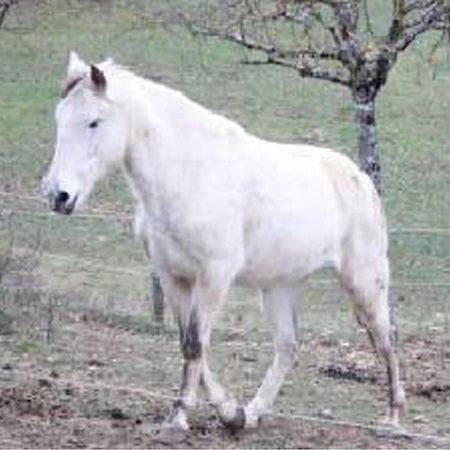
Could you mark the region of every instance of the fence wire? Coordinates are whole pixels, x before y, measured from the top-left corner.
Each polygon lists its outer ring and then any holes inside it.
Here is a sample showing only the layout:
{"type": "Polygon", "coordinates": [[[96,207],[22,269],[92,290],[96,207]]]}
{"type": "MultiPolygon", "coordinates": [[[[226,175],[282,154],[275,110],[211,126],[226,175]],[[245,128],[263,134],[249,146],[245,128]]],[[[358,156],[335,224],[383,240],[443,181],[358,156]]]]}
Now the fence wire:
{"type": "MultiPolygon", "coordinates": [[[[130,268],[108,265],[98,259],[79,257],[63,254],[44,251],[42,253],[42,257],[72,263],[84,264],[90,267],[98,267],[99,269],[114,273],[138,276],[148,275],[150,267],[134,268],[130,268]]],[[[406,281],[393,282],[389,285],[393,288],[403,288],[407,287],[416,288],[426,288],[437,287],[439,288],[450,287],[450,282],[430,282],[412,281],[404,280],[406,281]]],[[[310,285],[323,286],[336,286],[340,284],[337,279],[327,278],[310,278],[306,283],[310,285]]],[[[15,247],[15,249],[19,251],[27,251],[26,247],[15,247]]]]}
{"type": "MultiPolygon", "coordinates": [[[[149,273],[149,267],[135,268],[131,268],[119,267],[105,264],[101,260],[49,252],[43,250],[42,255],[47,258],[98,267],[108,272],[141,276],[149,273]]],[[[88,219],[125,221],[130,222],[134,219],[133,213],[122,213],[116,210],[98,209],[91,209],[87,212],[77,214],[72,217],[82,220],[88,219]]],[[[450,236],[450,228],[440,227],[414,227],[408,228],[394,227],[389,230],[389,234],[417,234],[450,236]]],[[[430,288],[435,287],[439,288],[450,287],[450,282],[436,282],[403,280],[391,282],[391,287],[396,288],[430,288]]],[[[21,215],[44,218],[50,221],[56,214],[46,211],[30,211],[20,208],[18,209],[6,207],[0,208],[0,218],[16,214],[21,215]]],[[[29,195],[21,195],[0,191],[0,197],[7,198],[11,201],[15,200],[30,201],[41,204],[45,204],[41,197],[29,195]]],[[[337,281],[332,279],[312,279],[307,282],[312,285],[323,286],[333,286],[337,284],[337,281]]],[[[26,248],[14,247],[20,251],[26,251],[26,248]]]]}
{"type": "MultiPolygon", "coordinates": [[[[106,220],[111,219],[130,220],[134,220],[134,214],[131,212],[123,212],[113,209],[112,210],[91,208],[85,212],[78,213],[72,216],[72,218],[83,219],[102,219],[106,220]]],[[[420,227],[394,227],[389,228],[389,234],[431,234],[450,235],[450,227],[434,227],[430,226],[420,227]]],[[[26,215],[46,218],[50,218],[56,214],[46,211],[28,211],[23,209],[7,208],[3,208],[4,211],[0,210],[0,215],[15,214],[26,215]]],[[[0,191],[0,197],[7,198],[11,200],[17,200],[32,201],[46,206],[46,202],[41,198],[37,196],[25,195],[21,195],[0,191]]]]}

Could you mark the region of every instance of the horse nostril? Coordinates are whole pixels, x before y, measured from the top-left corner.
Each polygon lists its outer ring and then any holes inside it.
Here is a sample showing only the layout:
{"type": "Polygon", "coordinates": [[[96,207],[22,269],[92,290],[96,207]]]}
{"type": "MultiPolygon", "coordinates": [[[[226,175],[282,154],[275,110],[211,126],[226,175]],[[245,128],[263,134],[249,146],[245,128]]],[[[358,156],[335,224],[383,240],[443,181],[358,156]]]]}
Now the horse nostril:
{"type": "Polygon", "coordinates": [[[55,197],[50,198],[50,208],[55,212],[68,215],[72,213],[75,207],[77,199],[76,195],[71,198],[69,194],[65,191],[59,191],[53,196],[55,197]]]}
{"type": "Polygon", "coordinates": [[[68,193],[64,191],[59,191],[55,199],[56,206],[57,205],[65,205],[69,198],[69,194],[68,193]]]}

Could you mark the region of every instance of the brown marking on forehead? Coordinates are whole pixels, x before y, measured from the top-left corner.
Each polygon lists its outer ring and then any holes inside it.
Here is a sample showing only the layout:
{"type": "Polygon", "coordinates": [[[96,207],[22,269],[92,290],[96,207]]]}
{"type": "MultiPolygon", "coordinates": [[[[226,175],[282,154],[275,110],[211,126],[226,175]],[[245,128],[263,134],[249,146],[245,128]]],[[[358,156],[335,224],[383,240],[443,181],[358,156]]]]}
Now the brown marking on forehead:
{"type": "Polygon", "coordinates": [[[67,96],[70,92],[83,78],[84,77],[80,76],[68,80],[64,82],[62,87],[61,94],[61,98],[63,99],[67,97],[67,96]]]}

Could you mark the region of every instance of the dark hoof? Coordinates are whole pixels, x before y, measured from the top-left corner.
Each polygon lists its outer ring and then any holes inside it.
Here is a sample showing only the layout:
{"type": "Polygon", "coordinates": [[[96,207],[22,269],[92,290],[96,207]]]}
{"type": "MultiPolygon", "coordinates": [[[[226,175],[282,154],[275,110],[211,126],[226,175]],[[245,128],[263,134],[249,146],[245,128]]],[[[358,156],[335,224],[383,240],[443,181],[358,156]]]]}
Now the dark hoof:
{"type": "Polygon", "coordinates": [[[225,426],[230,432],[234,434],[238,432],[244,428],[246,419],[245,418],[245,412],[243,407],[240,406],[236,408],[236,412],[234,417],[230,420],[224,421],[225,426]]]}

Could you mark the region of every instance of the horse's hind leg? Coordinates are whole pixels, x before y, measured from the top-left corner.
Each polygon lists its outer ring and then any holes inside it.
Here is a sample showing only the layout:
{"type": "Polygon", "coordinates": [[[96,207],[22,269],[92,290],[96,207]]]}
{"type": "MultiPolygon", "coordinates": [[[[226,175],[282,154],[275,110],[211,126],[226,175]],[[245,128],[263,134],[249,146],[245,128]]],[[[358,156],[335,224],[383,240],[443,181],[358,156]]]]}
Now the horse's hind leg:
{"type": "Polygon", "coordinates": [[[386,366],[389,389],[389,409],[387,419],[388,423],[395,426],[399,425],[399,420],[405,409],[405,393],[400,381],[399,362],[396,351],[395,332],[390,314],[388,298],[389,274],[388,261],[386,257],[371,257],[365,254],[365,258],[348,258],[341,271],[341,279],[343,286],[350,295],[358,322],[366,328],[370,340],[375,350],[384,361],[386,366]]]}
{"type": "Polygon", "coordinates": [[[297,335],[297,326],[295,306],[295,301],[297,289],[290,287],[277,287],[275,288],[267,289],[263,291],[263,308],[266,318],[273,329],[273,333],[275,353],[273,362],[266,374],[262,384],[255,396],[245,408],[246,427],[251,428],[257,426],[260,417],[269,411],[275,399],[287,373],[295,363],[297,359],[298,348],[297,335]]]}

